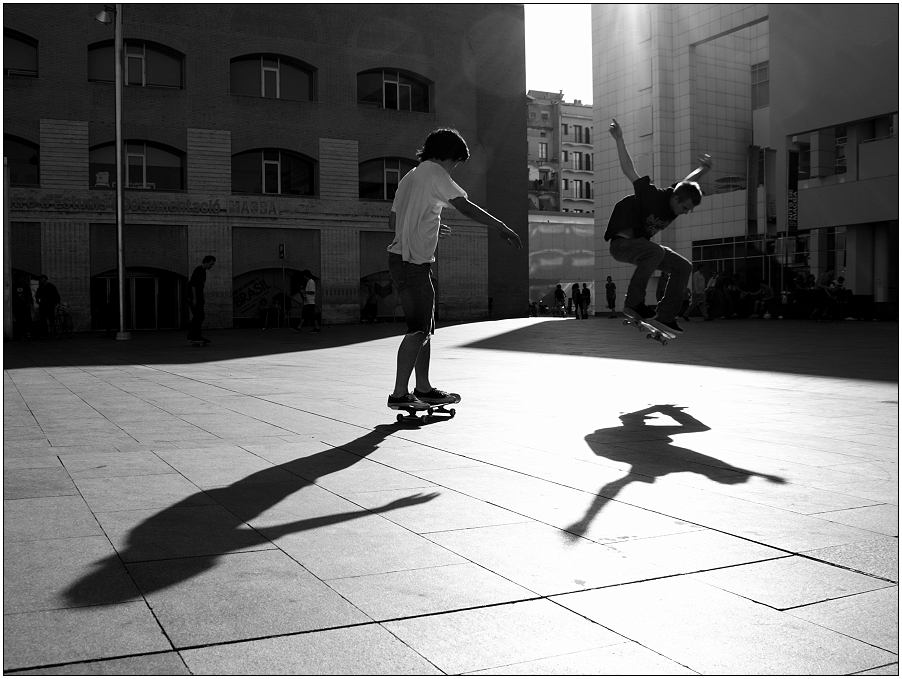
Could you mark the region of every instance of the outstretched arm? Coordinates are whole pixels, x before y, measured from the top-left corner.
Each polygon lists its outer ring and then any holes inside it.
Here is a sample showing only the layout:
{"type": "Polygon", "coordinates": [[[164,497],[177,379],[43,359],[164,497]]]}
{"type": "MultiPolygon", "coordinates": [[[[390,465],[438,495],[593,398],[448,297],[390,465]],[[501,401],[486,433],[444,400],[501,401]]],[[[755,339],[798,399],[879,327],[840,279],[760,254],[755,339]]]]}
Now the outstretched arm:
{"type": "Polygon", "coordinates": [[[684,181],[691,181],[698,182],[700,178],[712,168],[714,164],[709,154],[703,154],[697,158],[700,164],[701,165],[685,177],[684,181]]]}
{"type": "Polygon", "coordinates": [[[640,178],[639,177],[634,167],[633,162],[626,148],[622,135],[622,131],[616,119],[613,119],[609,129],[611,135],[614,139],[616,144],[621,168],[625,176],[633,183],[640,178]]]}
{"type": "Polygon", "coordinates": [[[502,238],[506,240],[509,244],[513,244],[522,250],[522,243],[518,234],[508,227],[502,222],[475,204],[465,197],[461,196],[452,199],[449,201],[452,206],[467,218],[489,227],[498,229],[502,238]]]}

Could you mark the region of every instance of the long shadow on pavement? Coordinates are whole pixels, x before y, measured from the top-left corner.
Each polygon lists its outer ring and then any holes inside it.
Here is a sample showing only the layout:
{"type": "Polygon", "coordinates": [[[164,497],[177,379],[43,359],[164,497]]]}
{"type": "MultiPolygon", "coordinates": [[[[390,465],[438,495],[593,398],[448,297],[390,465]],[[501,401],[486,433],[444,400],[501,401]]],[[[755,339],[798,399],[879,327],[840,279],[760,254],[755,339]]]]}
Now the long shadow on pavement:
{"type": "Polygon", "coordinates": [[[345,445],[352,453],[340,446],[299,458],[250,475],[226,487],[198,492],[156,513],[130,531],[123,550],[96,563],[94,570],[70,586],[63,594],[70,607],[115,603],[134,599],[134,590],[125,574],[123,563],[160,560],[180,559],[179,567],[160,569],[153,584],[142,583],[143,594],[164,589],[214,568],[221,555],[265,545],[282,536],[428,502],[438,494],[415,494],[372,509],[347,512],[294,521],[262,529],[266,536],[245,524],[291,495],[315,483],[317,479],[346,469],[373,453],[388,436],[404,427],[400,425],[382,425],[345,445]],[[204,508],[209,508],[211,498],[218,504],[214,523],[204,508]]]}
{"type": "Polygon", "coordinates": [[[786,483],[782,477],[760,473],[740,468],[702,453],[672,445],[672,436],[685,433],[710,431],[709,427],[688,414],[683,407],[672,405],[655,405],[642,410],[620,415],[622,426],[596,430],[584,438],[597,456],[630,465],[630,469],[620,478],[607,484],[600,489],[582,519],[565,529],[573,540],[586,534],[594,520],[608,502],[616,498],[625,487],[632,483],[653,483],[664,476],[687,471],[699,474],[719,483],[730,485],[742,484],[754,477],[760,477],[777,484],[786,483]],[[670,426],[649,426],[647,423],[655,412],[668,416],[679,424],[670,426]],[[643,450],[634,450],[625,446],[643,442],[643,450]]]}

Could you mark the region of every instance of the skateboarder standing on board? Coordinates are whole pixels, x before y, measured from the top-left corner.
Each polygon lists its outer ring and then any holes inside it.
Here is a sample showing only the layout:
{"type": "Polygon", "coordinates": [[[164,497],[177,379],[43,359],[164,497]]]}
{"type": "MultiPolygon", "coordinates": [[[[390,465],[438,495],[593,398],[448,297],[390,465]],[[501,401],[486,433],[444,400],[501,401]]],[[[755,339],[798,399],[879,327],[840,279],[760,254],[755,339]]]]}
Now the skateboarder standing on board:
{"type": "Polygon", "coordinates": [[[467,218],[500,231],[501,238],[522,249],[521,238],[502,222],[467,199],[467,193],[451,179],[450,173],[458,164],[469,159],[468,147],[456,129],[438,129],[428,135],[422,149],[417,154],[420,164],[404,176],[399,183],[391,211],[389,226],[396,235],[389,248],[389,272],[400,299],[408,327],[398,351],[395,388],[388,398],[388,407],[397,409],[401,405],[424,410],[430,405],[458,402],[460,397],[433,387],[429,379],[430,338],[434,331],[434,310],[435,296],[431,268],[439,238],[450,234],[450,227],[440,223],[441,209],[450,205],[467,218]],[[412,395],[408,390],[410,375],[414,372],[416,387],[412,395]]]}
{"type": "Polygon", "coordinates": [[[636,268],[629,284],[624,305],[624,314],[647,322],[654,320],[661,326],[677,334],[683,331],[676,319],[692,269],[691,262],[670,249],[650,240],[654,235],[671,224],[679,216],[690,212],[701,203],[701,189],[696,181],[714,165],[707,153],[699,157],[700,166],[674,186],[663,190],[656,187],[647,176],[639,177],[624,143],[621,128],[615,119],[610,126],[610,133],[616,142],[621,169],[634,186],[634,194],[621,199],[614,207],[604,238],[610,242],[610,253],[617,262],[634,264],[636,268]],[[664,295],[654,312],[644,303],[648,281],[657,269],[670,275],[664,295]]]}

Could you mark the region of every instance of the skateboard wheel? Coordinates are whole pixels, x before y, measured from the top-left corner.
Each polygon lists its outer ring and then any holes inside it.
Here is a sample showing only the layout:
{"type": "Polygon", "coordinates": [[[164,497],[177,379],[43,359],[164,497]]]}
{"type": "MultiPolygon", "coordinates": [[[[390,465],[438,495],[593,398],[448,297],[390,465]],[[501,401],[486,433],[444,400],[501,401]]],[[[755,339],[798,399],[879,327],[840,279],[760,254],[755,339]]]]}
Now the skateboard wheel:
{"type": "Polygon", "coordinates": [[[397,422],[401,423],[402,422],[404,421],[404,416],[400,414],[398,414],[397,417],[397,422]]]}
{"type": "Polygon", "coordinates": [[[661,341],[662,346],[666,346],[667,344],[668,343],[666,339],[661,341]]]}
{"type": "Polygon", "coordinates": [[[456,409],[452,408],[449,411],[450,415],[452,418],[454,417],[456,413],[456,409]]]}
{"type": "Polygon", "coordinates": [[[648,339],[652,339],[653,335],[649,333],[649,334],[646,335],[647,340],[648,339]]]}
{"type": "Polygon", "coordinates": [[[625,320],[621,323],[625,326],[628,326],[629,324],[630,323],[626,320],[625,320]]]}

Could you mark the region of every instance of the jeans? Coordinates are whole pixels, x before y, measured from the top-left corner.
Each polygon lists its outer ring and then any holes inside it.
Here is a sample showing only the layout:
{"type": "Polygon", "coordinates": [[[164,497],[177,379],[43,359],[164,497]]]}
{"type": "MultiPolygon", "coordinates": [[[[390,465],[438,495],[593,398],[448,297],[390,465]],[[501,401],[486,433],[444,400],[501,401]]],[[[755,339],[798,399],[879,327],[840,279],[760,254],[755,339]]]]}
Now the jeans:
{"type": "Polygon", "coordinates": [[[191,319],[187,339],[198,341],[202,339],[201,330],[203,322],[205,318],[204,308],[204,304],[202,303],[195,305],[189,305],[191,312],[191,319]]]}
{"type": "Polygon", "coordinates": [[[656,270],[671,274],[663,296],[656,309],[658,320],[668,322],[675,319],[682,305],[685,290],[692,272],[692,265],[688,260],[666,247],[642,238],[615,238],[610,245],[610,253],[617,262],[634,264],[636,268],[629,284],[624,306],[633,309],[644,303],[648,282],[656,270]]]}

